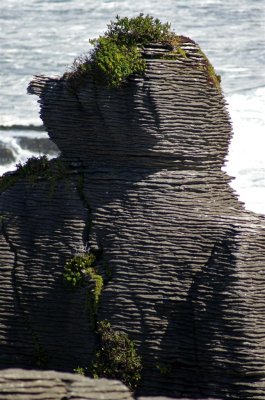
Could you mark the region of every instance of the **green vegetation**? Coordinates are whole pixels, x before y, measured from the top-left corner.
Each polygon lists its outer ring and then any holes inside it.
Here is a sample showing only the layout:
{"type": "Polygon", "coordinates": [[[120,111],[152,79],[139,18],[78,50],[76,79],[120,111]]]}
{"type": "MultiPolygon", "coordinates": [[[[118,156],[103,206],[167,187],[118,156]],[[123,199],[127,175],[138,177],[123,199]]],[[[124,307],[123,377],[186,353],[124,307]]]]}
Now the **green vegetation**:
{"type": "Polygon", "coordinates": [[[96,324],[99,305],[100,303],[100,299],[104,284],[102,275],[98,272],[95,265],[96,257],[93,253],[90,253],[82,255],[78,255],[74,257],[69,261],[66,264],[63,276],[65,282],[67,286],[75,289],[79,287],[87,287],[87,306],[89,313],[90,321],[94,328],[96,328],[96,324]]]}
{"type": "Polygon", "coordinates": [[[73,371],[83,375],[91,375],[95,378],[102,377],[118,379],[125,383],[133,391],[136,387],[140,380],[142,367],[141,359],[137,354],[134,343],[129,339],[128,335],[122,332],[115,331],[107,321],[103,321],[97,322],[99,306],[104,285],[111,278],[112,272],[105,260],[101,262],[102,273],[97,269],[96,262],[102,257],[102,251],[99,250],[88,253],[77,255],[67,262],[65,268],[63,276],[65,282],[68,287],[75,289],[82,287],[87,290],[87,305],[90,321],[95,330],[99,338],[99,350],[96,354],[94,362],[86,367],[78,367],[73,371]]]}
{"type": "MultiPolygon", "coordinates": [[[[164,46],[165,52],[155,54],[156,58],[168,59],[172,60],[181,58],[190,63],[189,56],[181,46],[185,42],[195,43],[188,38],[177,35],[171,31],[170,23],[163,23],[159,20],[149,15],[144,16],[142,13],[133,18],[122,18],[117,16],[115,21],[111,21],[105,34],[96,39],[90,40],[93,47],[89,55],[76,59],[72,67],[72,71],[64,74],[63,78],[69,83],[68,88],[75,93],[82,85],[86,83],[88,78],[99,84],[112,88],[116,88],[122,85],[128,77],[134,74],[143,75],[146,67],[146,60],[143,56],[144,47],[149,44],[159,43],[164,46]]],[[[191,62],[189,67],[200,69],[206,73],[208,82],[220,90],[220,77],[215,73],[214,69],[205,55],[199,50],[200,55],[202,55],[203,61],[201,60],[191,62]]]]}
{"type": "Polygon", "coordinates": [[[118,379],[128,386],[131,390],[135,390],[141,378],[142,364],[140,356],[138,355],[133,341],[129,339],[128,334],[114,330],[109,322],[105,320],[98,322],[97,329],[100,340],[100,349],[96,354],[95,360],[91,368],[92,376],[95,378],[103,377],[111,379],[118,379]]]}
{"type": "Polygon", "coordinates": [[[4,191],[15,184],[19,179],[26,178],[29,183],[33,184],[40,178],[45,178],[50,182],[52,187],[54,186],[56,181],[63,178],[70,173],[64,162],[58,159],[50,160],[44,155],[39,157],[32,157],[27,160],[25,164],[18,163],[16,166],[17,169],[13,172],[3,175],[0,179],[0,192],[4,191]]]}
{"type": "Polygon", "coordinates": [[[108,38],[102,37],[91,42],[96,46],[91,56],[91,61],[92,61],[94,77],[97,83],[102,83],[110,87],[117,87],[129,76],[135,73],[142,74],[145,69],[145,64],[136,46],[127,46],[118,42],[116,38],[108,38]]]}
{"type": "Polygon", "coordinates": [[[220,86],[221,80],[221,76],[216,74],[215,70],[213,66],[210,62],[205,53],[200,49],[199,48],[199,53],[202,57],[203,59],[203,63],[198,66],[198,69],[201,69],[205,71],[208,78],[208,82],[214,86],[220,93],[221,91],[221,84],[220,86]]]}
{"type": "Polygon", "coordinates": [[[141,45],[145,45],[149,43],[166,42],[171,40],[173,34],[170,30],[171,27],[169,23],[162,24],[160,20],[149,15],[144,16],[141,12],[137,17],[131,18],[121,18],[118,16],[116,16],[116,21],[112,21],[108,26],[108,30],[105,34],[105,37],[113,38],[119,43],[128,46],[141,45]]]}
{"type": "MultiPolygon", "coordinates": [[[[89,57],[82,57],[76,60],[73,65],[72,72],[64,75],[70,82],[72,86],[81,84],[85,81],[87,76],[92,76],[95,82],[111,87],[119,87],[131,74],[143,74],[145,70],[145,61],[142,56],[141,51],[143,47],[149,43],[159,43],[167,44],[171,50],[181,45],[181,38],[170,31],[170,24],[167,23],[163,24],[160,20],[148,15],[139,14],[136,18],[121,18],[117,16],[115,21],[111,21],[105,34],[96,39],[91,40],[90,43],[94,46],[89,57]]],[[[186,52],[180,50],[174,53],[175,57],[186,52]]]]}
{"type": "Polygon", "coordinates": [[[85,376],[85,372],[84,368],[78,366],[77,368],[73,369],[73,373],[74,372],[80,375],[85,376]]]}
{"type": "Polygon", "coordinates": [[[87,303],[88,308],[90,317],[90,320],[94,328],[96,328],[96,324],[97,320],[98,310],[100,302],[101,294],[103,289],[103,285],[104,285],[102,276],[99,274],[97,272],[94,268],[91,268],[87,269],[87,275],[89,279],[93,282],[94,282],[94,286],[93,290],[89,290],[88,292],[87,303]]]}
{"type": "Polygon", "coordinates": [[[23,166],[20,162],[16,166],[17,168],[16,173],[21,177],[27,177],[31,178],[41,176],[46,176],[49,170],[49,161],[46,156],[43,156],[39,157],[30,157],[23,166]]]}
{"type": "Polygon", "coordinates": [[[85,255],[80,256],[78,255],[74,257],[69,261],[66,264],[63,276],[64,280],[68,287],[77,288],[85,285],[87,277],[91,270],[96,258],[95,258],[94,254],[89,253],[85,255]]]}
{"type": "Polygon", "coordinates": [[[0,179],[0,191],[2,192],[12,186],[21,178],[27,178],[32,182],[35,178],[39,176],[47,173],[49,163],[47,158],[48,157],[44,156],[39,158],[33,157],[27,160],[27,161],[23,166],[20,162],[16,166],[16,171],[3,175],[0,179]]]}

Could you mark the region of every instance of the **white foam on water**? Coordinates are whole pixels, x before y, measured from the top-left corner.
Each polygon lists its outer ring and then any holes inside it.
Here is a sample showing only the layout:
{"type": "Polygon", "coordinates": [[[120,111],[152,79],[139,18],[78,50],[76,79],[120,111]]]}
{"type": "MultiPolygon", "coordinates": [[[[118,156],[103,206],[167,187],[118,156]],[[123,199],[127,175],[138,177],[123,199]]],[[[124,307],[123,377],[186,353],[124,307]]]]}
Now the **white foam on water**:
{"type": "Polygon", "coordinates": [[[0,132],[5,134],[0,136],[0,140],[7,148],[11,150],[15,158],[15,161],[4,165],[0,165],[0,176],[4,174],[5,172],[15,170],[16,168],[16,164],[20,163],[24,164],[30,157],[34,156],[36,157],[42,155],[42,153],[35,152],[29,151],[31,150],[23,149],[19,144],[17,138],[22,137],[33,138],[31,139],[40,138],[48,138],[48,134],[44,131],[26,130],[7,130],[0,132]]]}
{"type": "Polygon", "coordinates": [[[236,93],[227,98],[228,106],[232,121],[234,134],[230,145],[227,165],[225,168],[228,174],[235,177],[231,184],[234,189],[238,192],[240,200],[244,202],[247,209],[260,213],[265,214],[265,158],[264,154],[265,146],[265,87],[244,92],[236,93]]]}

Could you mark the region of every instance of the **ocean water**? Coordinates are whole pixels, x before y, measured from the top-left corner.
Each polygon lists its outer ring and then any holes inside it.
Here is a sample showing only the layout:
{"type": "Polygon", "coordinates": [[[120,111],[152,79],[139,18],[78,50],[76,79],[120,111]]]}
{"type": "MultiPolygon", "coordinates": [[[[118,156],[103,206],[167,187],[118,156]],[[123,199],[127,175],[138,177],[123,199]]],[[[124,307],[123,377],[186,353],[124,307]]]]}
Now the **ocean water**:
{"type": "Polygon", "coordinates": [[[106,30],[106,25],[118,15],[123,16],[134,16],[142,12],[159,18],[164,22],[170,22],[173,30],[178,34],[189,36],[199,44],[212,62],[218,74],[222,75],[222,86],[232,120],[234,134],[225,168],[229,174],[235,177],[231,184],[237,191],[241,200],[245,202],[247,209],[265,214],[265,70],[264,66],[265,54],[265,7],[264,0],[183,0],[119,0],[115,1],[109,0],[94,1],[88,0],[3,0],[0,5],[0,44],[1,48],[0,75],[0,174],[15,167],[16,163],[25,161],[29,156],[48,153],[51,158],[57,152],[48,142],[47,133],[39,129],[42,123],[39,117],[39,109],[36,97],[27,95],[26,87],[34,74],[60,75],[71,66],[74,59],[80,55],[88,52],[90,48],[89,39],[97,37],[106,30]]]}

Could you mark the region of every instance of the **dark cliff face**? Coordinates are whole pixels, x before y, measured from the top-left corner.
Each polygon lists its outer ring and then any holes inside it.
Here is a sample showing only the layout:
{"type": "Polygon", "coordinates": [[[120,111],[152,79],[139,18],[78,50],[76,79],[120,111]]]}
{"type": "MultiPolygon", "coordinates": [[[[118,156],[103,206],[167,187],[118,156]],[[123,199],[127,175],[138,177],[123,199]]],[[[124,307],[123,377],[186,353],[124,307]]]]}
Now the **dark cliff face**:
{"type": "Polygon", "coordinates": [[[1,225],[1,274],[2,280],[1,303],[1,348],[0,365],[8,367],[43,367],[51,365],[56,369],[65,369],[66,364],[70,370],[77,367],[81,360],[86,363],[88,355],[92,356],[94,344],[94,334],[88,342],[87,337],[90,328],[84,306],[86,299],[85,292],[81,290],[78,294],[65,289],[62,279],[62,273],[65,262],[72,256],[74,249],[82,240],[84,230],[87,219],[87,212],[76,191],[74,184],[69,179],[65,182],[58,182],[53,188],[49,182],[41,180],[33,184],[23,178],[13,187],[9,189],[1,195],[2,216],[1,225]]]}
{"type": "Polygon", "coordinates": [[[9,296],[2,298],[3,314],[10,309],[3,326],[13,324],[12,332],[3,329],[2,333],[8,343],[4,346],[2,366],[13,365],[25,366],[32,362],[28,351],[22,352],[21,343],[30,342],[33,329],[50,357],[48,367],[66,370],[91,362],[96,335],[86,316],[84,290],[68,292],[61,283],[64,264],[76,246],[85,245],[101,250],[101,264],[106,262],[113,273],[102,291],[98,320],[107,319],[114,327],[127,333],[136,342],[144,367],[139,392],[146,395],[197,396],[214,396],[239,399],[261,399],[265,396],[264,312],[265,220],[244,210],[229,185],[229,179],[221,169],[228,149],[231,128],[223,97],[203,66],[203,57],[195,44],[188,42],[181,45],[187,55],[175,60],[160,59],[163,48],[146,48],[147,69],[144,77],[133,77],[118,89],[109,89],[95,84],[88,78],[86,84],[73,92],[66,78],[54,79],[37,76],[28,89],[40,97],[41,116],[51,138],[60,150],[65,161],[76,168],[67,182],[60,184],[55,195],[49,197],[45,183],[41,181],[32,187],[22,182],[3,194],[3,267],[9,296]],[[82,174],[82,200],[78,196],[75,184],[77,174],[82,174]],[[84,235],[88,212],[90,217],[89,236],[84,235]]]}

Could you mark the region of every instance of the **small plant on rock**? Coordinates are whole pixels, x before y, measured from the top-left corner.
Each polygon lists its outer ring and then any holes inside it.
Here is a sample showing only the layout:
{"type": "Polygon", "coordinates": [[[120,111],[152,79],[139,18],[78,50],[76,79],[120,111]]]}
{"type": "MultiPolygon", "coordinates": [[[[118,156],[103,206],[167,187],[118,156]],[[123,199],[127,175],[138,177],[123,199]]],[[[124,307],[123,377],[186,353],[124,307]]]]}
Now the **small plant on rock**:
{"type": "Polygon", "coordinates": [[[112,21],[108,26],[108,30],[105,34],[106,37],[114,38],[119,43],[127,45],[125,46],[138,45],[145,45],[152,42],[165,42],[170,40],[173,34],[170,29],[171,27],[169,23],[163,23],[157,18],[155,18],[149,15],[144,16],[141,12],[137,17],[131,18],[126,17],[122,18],[116,15],[116,21],[112,21]]]}
{"type": "Polygon", "coordinates": [[[96,39],[91,40],[90,43],[94,46],[89,57],[85,57],[75,60],[73,67],[73,72],[65,75],[74,85],[76,79],[81,83],[85,80],[87,75],[91,75],[95,82],[111,87],[119,87],[131,74],[143,74],[145,70],[145,61],[142,56],[141,51],[142,47],[149,43],[162,42],[170,43],[174,38],[175,42],[177,37],[170,29],[170,24],[162,22],[149,15],[144,16],[141,12],[137,17],[131,18],[121,18],[117,16],[115,21],[111,21],[105,34],[96,39]]]}
{"type": "Polygon", "coordinates": [[[85,371],[83,367],[79,367],[79,365],[77,368],[73,369],[73,372],[83,376],[85,376],[85,371]]]}
{"type": "Polygon", "coordinates": [[[99,335],[100,345],[100,349],[96,354],[95,360],[91,368],[92,376],[95,378],[103,377],[113,379],[118,379],[128,386],[131,390],[135,390],[141,378],[142,365],[141,358],[137,353],[134,342],[130,340],[127,334],[113,329],[108,321],[104,320],[97,323],[97,331],[99,335]]]}
{"type": "Polygon", "coordinates": [[[142,59],[141,55],[136,46],[127,46],[118,42],[117,39],[113,38],[100,37],[100,38],[90,42],[95,45],[94,50],[91,55],[91,60],[93,67],[92,71],[93,71],[94,78],[98,83],[102,83],[110,87],[117,87],[129,76],[135,73],[140,74],[144,72],[145,66],[144,60],[142,59]]]}
{"type": "Polygon", "coordinates": [[[94,328],[96,327],[97,316],[99,307],[102,290],[104,285],[103,278],[95,266],[96,256],[92,253],[82,255],[78,255],[74,257],[69,261],[66,264],[63,276],[65,282],[68,287],[75,289],[81,287],[85,287],[87,290],[87,306],[89,313],[90,321],[94,328]]]}
{"type": "Polygon", "coordinates": [[[87,275],[91,269],[95,261],[95,257],[93,253],[89,253],[85,255],[78,255],[74,257],[66,263],[63,276],[65,282],[67,286],[73,288],[77,288],[85,285],[87,279],[87,275]]]}

